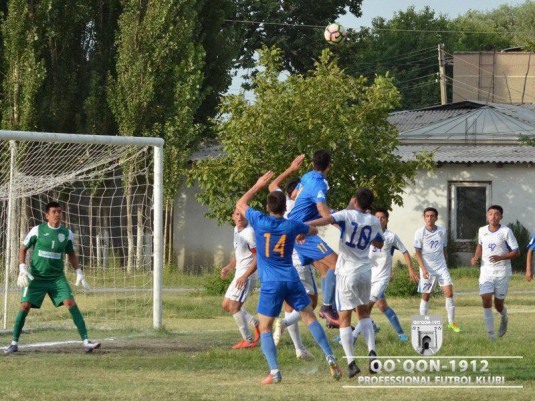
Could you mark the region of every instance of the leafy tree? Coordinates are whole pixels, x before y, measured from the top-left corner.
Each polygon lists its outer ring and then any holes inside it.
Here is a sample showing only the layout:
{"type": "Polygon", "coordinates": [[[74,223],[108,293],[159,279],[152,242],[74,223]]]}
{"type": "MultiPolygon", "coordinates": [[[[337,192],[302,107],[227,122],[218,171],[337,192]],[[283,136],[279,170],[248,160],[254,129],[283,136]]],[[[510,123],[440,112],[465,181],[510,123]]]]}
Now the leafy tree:
{"type": "Polygon", "coordinates": [[[451,30],[450,22],[445,16],[436,14],[429,6],[419,12],[412,6],[403,11],[396,12],[392,19],[388,20],[381,17],[373,19],[371,28],[363,28],[358,32],[350,32],[348,42],[338,50],[341,58],[341,65],[347,68],[348,74],[362,75],[372,80],[376,73],[383,74],[390,73],[402,95],[400,109],[414,109],[439,103],[440,95],[439,85],[436,81],[436,74],[438,70],[437,47],[438,43],[446,43],[446,48],[451,50],[449,35],[441,31],[451,30]]]}
{"type": "Polygon", "coordinates": [[[46,73],[45,63],[42,55],[40,39],[36,28],[41,25],[43,17],[41,10],[35,3],[24,0],[11,0],[8,5],[8,14],[2,26],[2,35],[4,42],[4,63],[5,76],[3,80],[2,125],[3,129],[24,130],[34,130],[38,128],[38,95],[44,81],[46,73]]]}
{"type": "Polygon", "coordinates": [[[348,10],[357,17],[362,16],[361,9],[362,0],[333,0],[315,1],[291,0],[282,2],[267,0],[247,0],[243,1],[235,1],[237,6],[236,19],[250,21],[269,22],[264,24],[240,24],[242,45],[237,65],[242,68],[252,68],[255,64],[255,51],[265,45],[269,47],[276,46],[282,50],[281,62],[285,70],[292,72],[305,73],[314,67],[314,60],[318,58],[326,45],[322,29],[312,28],[306,25],[319,26],[323,27],[334,21],[348,10]]]}
{"type": "Polygon", "coordinates": [[[108,97],[112,111],[117,123],[119,134],[127,136],[158,136],[166,139],[165,167],[166,173],[164,179],[166,195],[172,198],[178,188],[180,178],[177,171],[187,160],[191,151],[191,147],[197,140],[198,129],[192,122],[199,103],[198,91],[202,82],[202,59],[204,55],[201,47],[192,40],[198,28],[194,1],[164,0],[158,2],[130,0],[124,3],[124,10],[119,19],[119,32],[117,38],[117,51],[116,78],[110,79],[108,97]]]}
{"type": "MultiPolygon", "coordinates": [[[[414,179],[417,168],[429,166],[429,155],[420,155],[417,161],[404,163],[393,153],[397,146],[397,130],[387,122],[388,112],[398,105],[400,95],[388,77],[378,76],[369,84],[365,78],[354,78],[340,69],[329,51],[325,49],[310,75],[291,74],[284,82],[278,79],[283,63],[283,53],[280,49],[264,47],[260,52],[260,71],[254,79],[256,101],[251,105],[240,95],[227,96],[223,101],[216,124],[217,137],[222,145],[221,154],[217,157],[194,163],[189,173],[189,184],[198,183],[202,191],[198,196],[199,201],[210,208],[209,217],[215,217],[222,223],[228,220],[236,201],[261,173],[269,169],[282,172],[297,154],[303,153],[309,156],[316,150],[322,148],[330,150],[333,155],[333,164],[329,177],[329,205],[335,208],[344,208],[358,186],[371,186],[378,197],[377,204],[387,206],[402,203],[402,192],[407,182],[414,179]]],[[[263,202],[258,198],[254,206],[261,207],[263,202]]]]}

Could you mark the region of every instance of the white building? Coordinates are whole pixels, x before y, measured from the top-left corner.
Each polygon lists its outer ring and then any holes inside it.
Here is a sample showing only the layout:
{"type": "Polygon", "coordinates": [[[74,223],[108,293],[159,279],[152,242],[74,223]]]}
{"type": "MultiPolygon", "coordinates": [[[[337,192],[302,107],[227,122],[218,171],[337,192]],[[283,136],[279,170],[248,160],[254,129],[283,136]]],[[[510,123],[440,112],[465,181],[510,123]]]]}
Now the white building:
{"type": "MultiPolygon", "coordinates": [[[[473,101],[466,101],[426,109],[392,113],[388,120],[400,130],[398,154],[407,161],[419,150],[435,151],[434,158],[437,167],[432,171],[419,171],[415,184],[406,188],[403,207],[394,207],[391,213],[389,228],[398,234],[411,253],[415,230],[424,224],[422,213],[425,207],[435,207],[439,213],[438,225],[445,227],[456,244],[462,251],[460,255],[465,261],[473,251],[472,244],[479,227],[485,224],[486,208],[492,204],[500,204],[504,209],[504,225],[518,220],[531,232],[535,230],[535,147],[520,144],[520,136],[535,136],[535,107],[531,105],[491,104],[473,101]]],[[[205,209],[194,200],[194,189],[185,189],[176,203],[174,246],[180,269],[185,266],[206,265],[219,264],[230,256],[232,251],[232,229],[228,227],[218,227],[216,222],[204,219],[205,209]]],[[[337,249],[338,237],[337,229],[331,227],[325,238],[330,245],[337,249]]],[[[197,154],[196,159],[218,152],[216,147],[197,154]]]]}

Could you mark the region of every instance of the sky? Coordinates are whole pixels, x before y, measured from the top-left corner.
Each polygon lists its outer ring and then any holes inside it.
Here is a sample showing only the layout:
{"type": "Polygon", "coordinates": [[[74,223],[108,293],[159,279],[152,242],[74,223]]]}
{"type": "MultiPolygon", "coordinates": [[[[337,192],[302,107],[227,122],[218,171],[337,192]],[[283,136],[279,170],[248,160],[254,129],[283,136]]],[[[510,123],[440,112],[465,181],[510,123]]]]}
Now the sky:
{"type": "MultiPolygon", "coordinates": [[[[524,0],[516,0],[512,1],[502,0],[447,0],[443,1],[417,0],[406,1],[400,0],[364,0],[362,4],[362,16],[358,18],[348,12],[346,15],[340,17],[337,22],[341,23],[346,28],[351,28],[358,30],[361,26],[370,27],[372,22],[373,18],[380,16],[386,19],[391,19],[397,11],[406,10],[409,6],[413,5],[417,11],[422,9],[427,5],[438,14],[443,14],[451,18],[454,18],[465,13],[470,10],[486,11],[495,9],[502,5],[508,5],[512,6],[524,3],[524,0]]],[[[236,93],[241,92],[241,85],[243,81],[241,77],[243,71],[237,71],[237,75],[235,76],[229,89],[228,93],[236,93]]],[[[248,100],[252,100],[254,96],[246,91],[245,96],[248,100]]]]}
{"type": "Polygon", "coordinates": [[[496,0],[455,0],[437,1],[414,0],[410,1],[392,0],[364,0],[362,4],[362,17],[357,18],[350,14],[341,17],[339,21],[344,27],[349,28],[357,29],[361,26],[370,27],[373,18],[380,16],[386,19],[391,19],[396,11],[405,10],[413,4],[417,10],[422,10],[426,5],[433,9],[437,14],[441,13],[453,18],[465,13],[470,10],[486,11],[498,8],[501,5],[516,5],[524,3],[524,1],[514,0],[516,1],[496,0]]]}

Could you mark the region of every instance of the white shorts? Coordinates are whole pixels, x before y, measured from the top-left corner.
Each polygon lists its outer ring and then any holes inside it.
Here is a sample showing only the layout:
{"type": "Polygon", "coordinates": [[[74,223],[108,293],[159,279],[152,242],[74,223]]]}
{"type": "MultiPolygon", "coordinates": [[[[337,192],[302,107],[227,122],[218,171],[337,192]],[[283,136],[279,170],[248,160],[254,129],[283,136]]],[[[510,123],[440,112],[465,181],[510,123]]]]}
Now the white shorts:
{"type": "Polygon", "coordinates": [[[479,282],[479,290],[480,295],[489,294],[494,294],[495,298],[501,300],[505,299],[506,295],[507,295],[510,278],[508,275],[504,277],[480,277],[479,282]]]}
{"type": "Polygon", "coordinates": [[[372,282],[371,287],[370,297],[370,301],[375,302],[377,302],[379,299],[384,297],[384,293],[386,290],[390,281],[389,277],[383,279],[372,282]]]}
{"type": "Polygon", "coordinates": [[[308,295],[318,295],[317,287],[315,279],[315,273],[314,268],[310,265],[306,265],[304,266],[300,265],[296,265],[295,267],[299,275],[301,281],[308,295]]]}
{"type": "Polygon", "coordinates": [[[431,293],[433,290],[435,284],[438,280],[438,284],[442,287],[454,284],[453,283],[448,269],[445,268],[438,271],[433,274],[429,273],[429,278],[427,279],[423,278],[421,268],[420,271],[420,280],[418,286],[418,292],[423,293],[431,293]]]}
{"type": "Polygon", "coordinates": [[[336,299],[337,309],[342,311],[347,310],[352,310],[361,305],[367,305],[370,299],[371,281],[371,270],[361,272],[354,272],[349,275],[336,275],[336,299]]]}
{"type": "Polygon", "coordinates": [[[243,303],[247,300],[251,292],[254,288],[256,284],[256,280],[254,276],[248,278],[245,285],[241,290],[236,287],[236,282],[240,276],[235,276],[233,280],[229,286],[226,292],[225,297],[231,300],[243,303]]]}

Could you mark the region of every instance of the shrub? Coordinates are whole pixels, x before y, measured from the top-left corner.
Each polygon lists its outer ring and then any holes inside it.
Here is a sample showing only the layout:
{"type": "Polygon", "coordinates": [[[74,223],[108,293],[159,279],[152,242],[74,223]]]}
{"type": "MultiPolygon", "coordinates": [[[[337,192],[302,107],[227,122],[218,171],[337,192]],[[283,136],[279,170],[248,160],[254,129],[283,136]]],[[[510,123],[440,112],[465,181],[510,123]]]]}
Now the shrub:
{"type": "Polygon", "coordinates": [[[524,226],[517,220],[515,224],[511,223],[507,225],[512,231],[519,245],[520,253],[519,257],[511,261],[512,267],[513,272],[521,272],[525,271],[526,261],[527,256],[526,247],[531,240],[531,236],[529,232],[525,226],[524,226]]]}
{"type": "MultiPolygon", "coordinates": [[[[417,290],[418,286],[410,278],[408,272],[408,268],[402,264],[398,261],[397,265],[393,269],[394,279],[389,285],[386,292],[387,297],[389,296],[408,297],[415,297],[419,295],[417,290]]],[[[414,266],[418,275],[418,265],[417,262],[414,266]]]]}
{"type": "Polygon", "coordinates": [[[229,274],[225,280],[220,277],[220,269],[215,269],[212,274],[206,276],[203,286],[205,289],[207,294],[216,296],[219,295],[223,295],[230,284],[234,278],[234,274],[229,274]]]}

